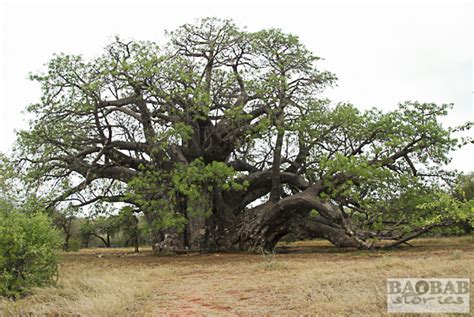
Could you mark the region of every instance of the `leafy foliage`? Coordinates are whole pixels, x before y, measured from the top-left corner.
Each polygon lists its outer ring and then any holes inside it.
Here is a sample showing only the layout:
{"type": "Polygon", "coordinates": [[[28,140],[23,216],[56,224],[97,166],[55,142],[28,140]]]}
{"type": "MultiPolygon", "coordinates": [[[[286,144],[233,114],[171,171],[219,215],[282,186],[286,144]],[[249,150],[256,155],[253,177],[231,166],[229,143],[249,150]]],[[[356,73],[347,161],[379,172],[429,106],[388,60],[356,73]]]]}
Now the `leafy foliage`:
{"type": "Polygon", "coordinates": [[[125,236],[127,240],[127,245],[132,239],[135,247],[135,252],[139,252],[139,246],[140,240],[147,228],[143,227],[140,223],[139,219],[135,213],[137,211],[132,208],[128,206],[122,208],[118,215],[117,222],[125,236]]]}
{"type": "Polygon", "coordinates": [[[18,297],[24,294],[32,287],[48,284],[53,282],[57,273],[57,263],[58,259],[56,253],[61,241],[58,232],[52,228],[51,222],[45,214],[40,212],[30,213],[26,213],[22,210],[8,209],[1,208],[0,214],[0,295],[10,297],[18,297]]]}
{"type": "Polygon", "coordinates": [[[61,241],[59,233],[53,227],[51,221],[43,210],[39,208],[39,200],[34,196],[23,196],[18,188],[19,183],[18,174],[10,160],[0,153],[0,296],[17,298],[23,295],[31,288],[53,282],[57,272],[57,250],[61,241]]]}
{"type": "Polygon", "coordinates": [[[160,214],[156,214],[154,224],[154,228],[175,228],[182,229],[186,221],[185,215],[176,212],[174,207],[178,204],[180,199],[184,198],[193,203],[187,204],[185,212],[191,215],[198,215],[209,216],[211,210],[207,202],[209,196],[215,190],[242,190],[249,185],[247,181],[240,182],[238,179],[238,173],[231,167],[222,162],[218,162],[214,161],[209,164],[205,163],[202,158],[198,158],[188,164],[176,163],[174,167],[170,172],[164,171],[149,171],[145,170],[143,174],[139,174],[128,183],[128,189],[127,198],[136,202],[141,205],[141,210],[151,213],[158,210],[160,214]]]}

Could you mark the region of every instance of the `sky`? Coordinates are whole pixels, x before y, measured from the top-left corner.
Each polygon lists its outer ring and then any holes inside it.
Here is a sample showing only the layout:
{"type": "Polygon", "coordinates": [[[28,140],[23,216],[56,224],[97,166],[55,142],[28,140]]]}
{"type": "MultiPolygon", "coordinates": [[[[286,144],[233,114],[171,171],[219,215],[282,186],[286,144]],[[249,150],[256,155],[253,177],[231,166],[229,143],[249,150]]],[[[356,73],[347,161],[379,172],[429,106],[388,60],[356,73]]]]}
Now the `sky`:
{"type": "MultiPolygon", "coordinates": [[[[101,54],[103,48],[117,35],[125,39],[148,40],[165,43],[164,30],[172,30],[185,23],[193,23],[196,19],[210,16],[233,19],[238,26],[246,26],[250,32],[266,28],[277,28],[299,36],[301,41],[313,52],[324,59],[319,67],[332,72],[339,78],[338,85],[324,93],[335,102],[350,102],[362,109],[374,107],[393,110],[400,101],[417,100],[421,102],[454,103],[454,108],[443,122],[446,126],[455,126],[469,120],[474,121],[473,85],[474,79],[473,58],[472,1],[278,1],[152,1],[45,1],[0,1],[0,152],[8,153],[15,139],[15,131],[27,128],[27,116],[22,112],[28,104],[37,102],[40,97],[39,85],[27,79],[30,72],[35,73],[45,69],[44,64],[56,53],[81,54],[88,59],[101,54]]],[[[467,172],[474,170],[474,144],[452,153],[453,159],[448,168],[467,172]]]]}

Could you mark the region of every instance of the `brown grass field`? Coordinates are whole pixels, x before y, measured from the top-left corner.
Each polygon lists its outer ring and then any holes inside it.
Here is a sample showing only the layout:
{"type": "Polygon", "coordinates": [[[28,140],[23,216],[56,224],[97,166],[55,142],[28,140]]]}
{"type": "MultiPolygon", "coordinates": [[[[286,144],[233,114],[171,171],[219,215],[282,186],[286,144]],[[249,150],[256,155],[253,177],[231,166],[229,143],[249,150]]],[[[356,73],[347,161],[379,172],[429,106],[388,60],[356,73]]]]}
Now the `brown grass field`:
{"type": "MultiPolygon", "coordinates": [[[[316,316],[386,316],[386,277],[468,277],[474,280],[474,236],[457,238],[421,239],[413,241],[413,247],[406,246],[390,251],[359,251],[338,249],[322,241],[307,241],[279,245],[277,254],[268,255],[241,253],[193,254],[174,256],[153,256],[150,249],[145,249],[139,254],[133,254],[132,249],[90,249],[62,254],[59,276],[56,286],[34,289],[30,295],[18,301],[0,300],[0,315],[47,316],[245,316],[253,315],[316,316]]],[[[474,297],[471,290],[471,312],[473,307],[474,297]]]]}

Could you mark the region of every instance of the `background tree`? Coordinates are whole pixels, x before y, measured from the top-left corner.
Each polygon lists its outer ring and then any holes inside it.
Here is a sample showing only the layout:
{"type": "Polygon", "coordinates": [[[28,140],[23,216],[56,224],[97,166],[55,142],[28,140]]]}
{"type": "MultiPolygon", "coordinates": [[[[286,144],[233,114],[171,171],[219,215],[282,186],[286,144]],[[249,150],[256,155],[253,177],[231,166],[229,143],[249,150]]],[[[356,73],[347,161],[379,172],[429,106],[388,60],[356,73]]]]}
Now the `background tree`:
{"type": "Polygon", "coordinates": [[[76,210],[70,207],[63,210],[51,209],[49,213],[53,223],[55,227],[59,229],[62,233],[64,238],[63,246],[63,250],[70,251],[70,240],[76,228],[74,226],[76,218],[75,213],[76,215],[76,210]]]}
{"type": "Polygon", "coordinates": [[[107,248],[111,247],[111,238],[118,233],[119,229],[119,224],[117,216],[111,215],[107,216],[99,216],[95,218],[91,219],[85,219],[81,225],[80,229],[81,235],[85,238],[95,237],[101,241],[107,248]]]}
{"type": "Polygon", "coordinates": [[[91,220],[89,219],[81,219],[80,223],[79,224],[79,235],[81,242],[82,245],[86,248],[88,248],[92,238],[93,238],[94,234],[94,228],[91,220]]]}
{"type": "Polygon", "coordinates": [[[65,201],[74,202],[77,207],[100,203],[123,203],[142,212],[153,231],[155,250],[185,249],[272,249],[281,237],[291,232],[326,239],[337,245],[367,248],[381,246],[380,240],[392,240],[391,246],[407,241],[435,227],[451,223],[457,215],[439,209],[434,213],[421,208],[384,208],[393,202],[415,192],[438,191],[445,180],[455,176],[440,169],[449,162],[449,152],[468,141],[455,138],[453,133],[470,128],[470,124],[455,128],[444,128],[439,121],[451,106],[407,101],[389,113],[374,109],[361,111],[349,104],[332,104],[321,96],[321,92],[336,81],[335,75],[317,68],[318,57],[306,49],[296,36],[274,29],[251,32],[240,29],[231,21],[210,18],[187,24],[168,34],[168,43],[161,48],[153,42],[125,42],[119,39],[107,47],[103,55],[87,62],[79,56],[59,54],[50,61],[47,72],[31,77],[41,84],[43,94],[40,102],[29,107],[28,111],[34,115],[30,130],[19,133],[17,154],[24,164],[32,183],[62,193],[50,199],[49,206],[61,206],[65,201]]]}
{"type": "Polygon", "coordinates": [[[111,247],[111,238],[117,233],[119,229],[119,224],[117,216],[110,215],[112,216],[100,216],[94,219],[93,226],[94,230],[93,235],[102,241],[106,247],[111,247]]]}
{"type": "MultiPolygon", "coordinates": [[[[460,175],[456,184],[455,185],[453,196],[458,200],[462,202],[468,203],[474,201],[474,171],[469,173],[460,175]]],[[[461,221],[460,224],[466,234],[470,234],[472,232],[473,224],[468,221],[461,221]]]]}
{"type": "Polygon", "coordinates": [[[124,235],[126,240],[125,245],[126,247],[131,241],[135,249],[135,252],[138,253],[139,251],[139,245],[143,230],[144,229],[140,226],[139,219],[136,215],[137,210],[129,207],[125,207],[121,209],[118,215],[118,223],[120,228],[124,235]]]}

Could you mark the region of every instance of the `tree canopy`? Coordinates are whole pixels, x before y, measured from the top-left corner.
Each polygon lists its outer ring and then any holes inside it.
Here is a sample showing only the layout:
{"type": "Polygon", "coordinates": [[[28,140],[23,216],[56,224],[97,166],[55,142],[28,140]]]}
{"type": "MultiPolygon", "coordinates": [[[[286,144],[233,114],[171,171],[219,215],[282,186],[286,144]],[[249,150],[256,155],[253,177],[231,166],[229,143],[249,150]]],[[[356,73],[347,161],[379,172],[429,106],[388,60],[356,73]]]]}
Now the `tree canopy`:
{"type": "Polygon", "coordinates": [[[232,21],[208,18],[181,27],[167,34],[167,41],[162,47],[154,42],[126,41],[118,38],[97,58],[87,61],[79,55],[58,54],[49,62],[46,72],[30,76],[43,88],[41,100],[27,108],[34,116],[29,129],[19,133],[17,155],[23,163],[29,181],[48,193],[49,207],[72,202],[77,208],[93,204],[119,203],[143,213],[154,231],[153,239],[157,250],[185,248],[213,250],[224,249],[271,249],[281,237],[291,232],[303,236],[326,238],[338,246],[373,247],[381,240],[390,240],[389,245],[398,245],[437,226],[472,217],[472,209],[463,204],[455,211],[426,206],[443,192],[441,182],[450,180],[453,175],[441,169],[450,161],[449,152],[470,141],[455,137],[455,133],[470,128],[470,123],[454,128],[444,128],[439,118],[445,116],[451,105],[404,101],[393,112],[373,109],[363,111],[348,103],[333,103],[322,96],[323,89],[336,83],[336,76],[318,67],[319,57],[308,50],[297,37],[277,29],[250,32],[236,26],[232,21]]]}

